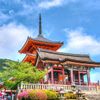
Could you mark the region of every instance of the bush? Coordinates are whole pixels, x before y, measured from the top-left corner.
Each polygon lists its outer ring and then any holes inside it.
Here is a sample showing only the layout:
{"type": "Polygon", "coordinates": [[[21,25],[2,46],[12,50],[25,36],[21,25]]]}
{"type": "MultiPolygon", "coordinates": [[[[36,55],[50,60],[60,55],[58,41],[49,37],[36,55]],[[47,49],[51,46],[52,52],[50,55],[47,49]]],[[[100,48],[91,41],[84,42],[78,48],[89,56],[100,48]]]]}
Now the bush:
{"type": "Polygon", "coordinates": [[[38,96],[38,100],[47,100],[47,94],[42,90],[37,90],[36,93],[37,98],[38,96]]]}
{"type": "Polygon", "coordinates": [[[45,90],[45,92],[47,95],[47,100],[58,100],[58,93],[54,91],[50,90],[45,90]]]}
{"type": "Polygon", "coordinates": [[[54,91],[50,90],[41,90],[35,89],[37,90],[30,90],[24,91],[18,94],[18,99],[21,100],[58,100],[58,93],[54,91]]]}
{"type": "Polygon", "coordinates": [[[23,100],[28,98],[28,92],[26,91],[21,92],[19,95],[18,93],[18,98],[19,100],[23,100]]]}
{"type": "Polygon", "coordinates": [[[30,100],[36,100],[37,99],[36,95],[36,91],[34,90],[29,90],[27,91],[28,93],[29,98],[30,96],[30,100]]]}
{"type": "Polygon", "coordinates": [[[77,95],[72,93],[68,93],[64,94],[64,97],[67,99],[76,99],[77,97],[77,95]]]}

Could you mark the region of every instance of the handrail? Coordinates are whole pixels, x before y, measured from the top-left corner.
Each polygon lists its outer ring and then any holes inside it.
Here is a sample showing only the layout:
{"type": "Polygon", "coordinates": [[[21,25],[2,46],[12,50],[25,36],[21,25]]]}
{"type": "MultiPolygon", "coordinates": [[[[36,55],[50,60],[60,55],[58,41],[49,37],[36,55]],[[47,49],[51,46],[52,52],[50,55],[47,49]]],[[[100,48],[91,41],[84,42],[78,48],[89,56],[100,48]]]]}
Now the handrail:
{"type": "Polygon", "coordinates": [[[30,83],[28,84],[24,83],[20,83],[22,84],[18,86],[18,90],[21,89],[19,90],[24,89],[46,89],[59,90],[61,89],[66,90],[71,90],[72,89],[71,85],[67,85],[53,84],[34,84],[30,83]]]}
{"type": "MultiPolygon", "coordinates": [[[[59,91],[61,89],[69,91],[73,89],[74,88],[70,85],[54,84],[37,84],[27,83],[29,84],[21,82],[20,86],[19,84],[18,86],[18,90],[32,89],[45,89],[54,90],[58,90],[59,91]]],[[[83,91],[98,91],[99,90],[100,92],[100,86],[94,85],[77,85],[75,86],[77,90],[78,89],[79,89],[83,91]]]]}

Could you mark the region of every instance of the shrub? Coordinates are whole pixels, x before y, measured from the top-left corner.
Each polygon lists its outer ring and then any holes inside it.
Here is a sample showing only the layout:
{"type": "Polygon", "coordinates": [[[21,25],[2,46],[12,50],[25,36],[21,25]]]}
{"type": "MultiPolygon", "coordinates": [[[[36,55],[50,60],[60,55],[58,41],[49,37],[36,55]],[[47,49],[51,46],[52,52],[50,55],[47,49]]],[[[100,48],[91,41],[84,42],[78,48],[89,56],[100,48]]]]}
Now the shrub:
{"type": "Polygon", "coordinates": [[[42,90],[26,90],[28,91],[24,91],[18,94],[18,99],[21,100],[25,100],[23,99],[28,100],[47,100],[47,94],[42,90]]]}
{"type": "Polygon", "coordinates": [[[59,100],[58,97],[58,93],[54,91],[50,90],[41,90],[38,89],[34,90],[30,90],[24,91],[18,94],[18,99],[21,100],[59,100]]]}
{"type": "Polygon", "coordinates": [[[21,92],[19,95],[18,93],[18,99],[20,100],[29,98],[28,97],[28,92],[26,91],[21,92]]]}
{"type": "Polygon", "coordinates": [[[47,94],[42,90],[36,90],[36,96],[38,99],[39,100],[47,100],[47,94]]]}
{"type": "Polygon", "coordinates": [[[67,99],[76,99],[77,97],[77,95],[72,93],[68,93],[64,94],[64,97],[67,99]]]}
{"type": "Polygon", "coordinates": [[[28,93],[31,100],[47,100],[47,97],[46,93],[42,90],[29,90],[28,93]]]}
{"type": "Polygon", "coordinates": [[[36,93],[36,91],[34,90],[28,90],[28,94],[31,100],[37,100],[36,93]]]}
{"type": "Polygon", "coordinates": [[[58,100],[58,93],[54,91],[50,90],[45,90],[45,92],[47,95],[47,100],[58,100]]]}

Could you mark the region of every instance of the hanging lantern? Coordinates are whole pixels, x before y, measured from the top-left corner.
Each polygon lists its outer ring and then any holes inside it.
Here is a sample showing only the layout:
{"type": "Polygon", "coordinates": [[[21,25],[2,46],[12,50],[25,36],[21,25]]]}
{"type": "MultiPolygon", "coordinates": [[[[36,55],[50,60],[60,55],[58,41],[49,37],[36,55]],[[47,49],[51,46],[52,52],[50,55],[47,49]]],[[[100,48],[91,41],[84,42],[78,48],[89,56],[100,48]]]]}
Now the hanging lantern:
{"type": "Polygon", "coordinates": [[[57,66],[61,68],[63,66],[60,64],[57,66]]]}
{"type": "Polygon", "coordinates": [[[54,67],[57,67],[57,64],[54,64],[54,67]]]}

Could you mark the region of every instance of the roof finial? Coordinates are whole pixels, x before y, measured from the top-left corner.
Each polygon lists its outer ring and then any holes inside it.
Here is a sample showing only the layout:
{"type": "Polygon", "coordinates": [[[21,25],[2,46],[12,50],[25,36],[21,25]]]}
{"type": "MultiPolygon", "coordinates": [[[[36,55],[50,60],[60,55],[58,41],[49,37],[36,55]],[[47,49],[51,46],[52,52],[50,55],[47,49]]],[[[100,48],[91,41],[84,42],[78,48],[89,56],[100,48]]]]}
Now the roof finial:
{"type": "Polygon", "coordinates": [[[41,14],[39,14],[39,36],[43,35],[42,34],[42,23],[41,18],[41,14]]]}

